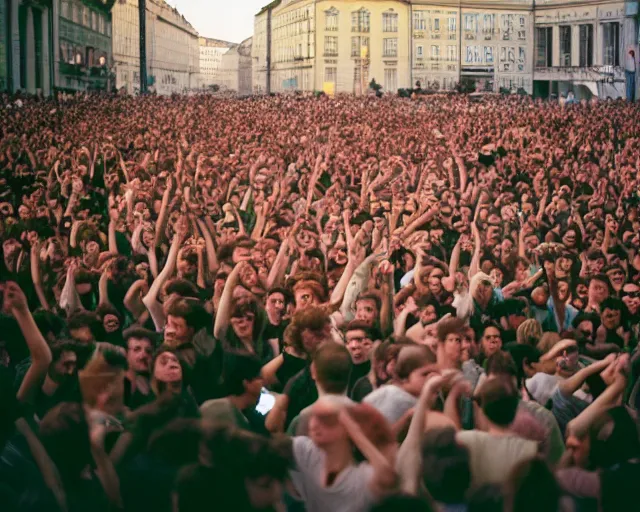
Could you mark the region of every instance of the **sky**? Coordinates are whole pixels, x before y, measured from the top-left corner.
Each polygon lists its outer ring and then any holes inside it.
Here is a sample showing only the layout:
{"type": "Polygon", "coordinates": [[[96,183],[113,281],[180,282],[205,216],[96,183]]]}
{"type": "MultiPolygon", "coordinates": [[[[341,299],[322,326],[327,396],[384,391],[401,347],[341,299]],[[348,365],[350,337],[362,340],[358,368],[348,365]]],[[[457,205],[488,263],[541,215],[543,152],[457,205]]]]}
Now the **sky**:
{"type": "Polygon", "coordinates": [[[264,5],[269,4],[271,0],[165,0],[171,5],[178,8],[181,14],[191,23],[201,36],[224,40],[237,43],[253,35],[254,17],[264,5]]]}

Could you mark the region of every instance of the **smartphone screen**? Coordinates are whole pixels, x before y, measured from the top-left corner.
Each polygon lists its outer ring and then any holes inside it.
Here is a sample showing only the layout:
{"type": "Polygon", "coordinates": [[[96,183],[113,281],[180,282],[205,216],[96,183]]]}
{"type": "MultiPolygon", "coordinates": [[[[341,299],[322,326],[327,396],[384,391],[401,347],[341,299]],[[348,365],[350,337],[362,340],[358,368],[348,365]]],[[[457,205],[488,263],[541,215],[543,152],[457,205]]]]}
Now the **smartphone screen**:
{"type": "Polygon", "coordinates": [[[263,415],[266,415],[272,409],[275,404],[276,399],[266,388],[262,388],[261,395],[258,403],[256,406],[256,411],[263,415]]]}

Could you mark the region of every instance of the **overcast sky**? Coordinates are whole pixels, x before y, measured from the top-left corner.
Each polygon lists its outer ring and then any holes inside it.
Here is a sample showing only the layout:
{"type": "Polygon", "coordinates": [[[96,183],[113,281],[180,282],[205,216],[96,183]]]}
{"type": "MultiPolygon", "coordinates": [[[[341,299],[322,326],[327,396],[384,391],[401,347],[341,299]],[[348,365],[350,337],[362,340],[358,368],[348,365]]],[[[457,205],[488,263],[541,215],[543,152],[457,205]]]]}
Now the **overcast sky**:
{"type": "Polygon", "coordinates": [[[224,40],[237,43],[253,35],[254,16],[264,6],[268,4],[271,0],[167,0],[168,3],[177,8],[202,36],[224,40]]]}

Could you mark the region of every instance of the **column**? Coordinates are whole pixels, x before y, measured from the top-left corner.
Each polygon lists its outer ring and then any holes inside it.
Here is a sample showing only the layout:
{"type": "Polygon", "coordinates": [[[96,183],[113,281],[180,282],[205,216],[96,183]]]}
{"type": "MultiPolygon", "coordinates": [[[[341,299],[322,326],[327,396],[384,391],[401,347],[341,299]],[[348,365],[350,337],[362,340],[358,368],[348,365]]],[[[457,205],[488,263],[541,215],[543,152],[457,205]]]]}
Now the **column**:
{"type": "Polygon", "coordinates": [[[52,86],[55,87],[60,84],[59,75],[59,62],[60,58],[59,51],[59,17],[60,13],[59,0],[52,0],[52,36],[51,40],[53,45],[53,81],[52,86]]]}
{"type": "Polygon", "coordinates": [[[42,54],[42,69],[41,73],[42,79],[42,92],[44,96],[48,96],[51,94],[50,79],[50,57],[49,53],[50,49],[49,38],[49,8],[43,8],[41,12],[42,22],[42,46],[41,50],[42,54]]]}
{"type": "Polygon", "coordinates": [[[29,6],[27,11],[26,26],[26,89],[29,94],[34,94],[36,91],[36,65],[35,42],[34,22],[33,17],[33,10],[29,6]]]}
{"type": "Polygon", "coordinates": [[[21,53],[20,42],[19,11],[20,0],[11,0],[11,41],[12,63],[12,79],[13,85],[11,89],[14,93],[21,88],[21,74],[20,51],[21,53]]]}

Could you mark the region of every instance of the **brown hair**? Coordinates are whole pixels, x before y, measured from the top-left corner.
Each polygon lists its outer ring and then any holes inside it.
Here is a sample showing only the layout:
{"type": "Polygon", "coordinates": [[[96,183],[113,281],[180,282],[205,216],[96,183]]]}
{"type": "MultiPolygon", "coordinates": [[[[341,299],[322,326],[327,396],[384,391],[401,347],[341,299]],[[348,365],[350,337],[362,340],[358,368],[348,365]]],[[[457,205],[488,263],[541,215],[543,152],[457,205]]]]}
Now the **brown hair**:
{"type": "Polygon", "coordinates": [[[350,354],[344,346],[336,343],[326,343],[319,347],[314,356],[313,363],[315,370],[315,377],[317,382],[325,393],[336,394],[342,394],[347,391],[352,365],[350,354]]]}
{"type": "Polygon", "coordinates": [[[398,379],[403,380],[408,378],[413,371],[429,364],[437,364],[437,358],[428,347],[420,345],[416,345],[414,346],[408,346],[404,347],[399,351],[395,368],[395,372],[398,379]]]}
{"type": "Polygon", "coordinates": [[[438,323],[437,330],[437,337],[440,342],[444,342],[449,334],[458,334],[462,335],[464,331],[465,324],[464,320],[456,318],[449,318],[443,320],[438,323]]]}
{"type": "Polygon", "coordinates": [[[286,344],[299,352],[305,352],[302,340],[302,332],[307,329],[316,332],[320,332],[326,328],[330,323],[330,318],[322,307],[312,306],[295,313],[290,324],[285,330],[284,336],[286,344]]]}

